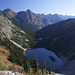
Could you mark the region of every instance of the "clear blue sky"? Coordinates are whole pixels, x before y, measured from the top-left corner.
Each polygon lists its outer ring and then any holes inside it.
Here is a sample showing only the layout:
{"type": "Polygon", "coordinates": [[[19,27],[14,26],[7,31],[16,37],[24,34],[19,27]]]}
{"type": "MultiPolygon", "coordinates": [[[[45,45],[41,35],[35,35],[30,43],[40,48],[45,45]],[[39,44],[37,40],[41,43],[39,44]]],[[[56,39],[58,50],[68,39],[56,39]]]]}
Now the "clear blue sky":
{"type": "Polygon", "coordinates": [[[70,15],[75,15],[75,0],[0,0],[0,9],[3,10],[7,8],[9,8],[17,12],[20,11],[27,11],[25,10],[29,9],[34,12],[36,13],[40,13],[49,14],[49,13],[53,14],[58,13],[56,14],[70,15]]]}

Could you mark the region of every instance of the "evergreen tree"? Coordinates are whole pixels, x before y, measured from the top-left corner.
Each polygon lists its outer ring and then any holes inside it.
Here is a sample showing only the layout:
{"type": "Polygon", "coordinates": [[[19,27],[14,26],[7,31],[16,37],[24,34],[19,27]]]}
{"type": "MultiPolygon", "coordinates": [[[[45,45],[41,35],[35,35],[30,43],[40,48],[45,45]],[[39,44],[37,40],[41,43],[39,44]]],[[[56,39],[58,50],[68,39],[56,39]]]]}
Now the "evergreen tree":
{"type": "Polygon", "coordinates": [[[38,73],[39,67],[39,65],[36,55],[33,60],[33,71],[34,73],[38,73]]]}
{"type": "Polygon", "coordinates": [[[30,72],[30,64],[28,60],[27,60],[24,65],[24,69],[26,73],[30,72]]]}
{"type": "Polygon", "coordinates": [[[44,61],[44,63],[42,67],[42,73],[46,73],[46,61],[44,61]]]}
{"type": "Polygon", "coordinates": [[[49,74],[51,74],[51,64],[49,64],[49,74]]]}

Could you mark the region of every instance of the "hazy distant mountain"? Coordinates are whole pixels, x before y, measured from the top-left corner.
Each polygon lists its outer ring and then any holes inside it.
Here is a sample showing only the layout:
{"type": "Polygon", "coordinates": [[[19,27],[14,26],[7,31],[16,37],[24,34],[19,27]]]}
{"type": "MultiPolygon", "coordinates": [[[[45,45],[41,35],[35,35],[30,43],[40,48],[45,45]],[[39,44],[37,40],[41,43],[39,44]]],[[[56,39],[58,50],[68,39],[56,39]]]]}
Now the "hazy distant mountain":
{"type": "Polygon", "coordinates": [[[58,14],[50,15],[52,14],[46,15],[42,14],[38,14],[38,17],[39,15],[42,19],[47,20],[47,21],[52,23],[53,24],[62,20],[63,20],[62,17],[61,18],[58,14]]]}
{"type": "Polygon", "coordinates": [[[56,14],[53,15],[51,14],[46,15],[42,14],[38,14],[38,16],[39,16],[43,19],[48,21],[46,22],[51,22],[53,24],[58,22],[64,20],[71,18],[75,18],[75,16],[62,15],[56,14]]]}
{"type": "Polygon", "coordinates": [[[64,20],[71,18],[71,19],[74,18],[75,18],[75,16],[71,16],[70,14],[70,16],[66,15],[58,15],[64,20]]]}

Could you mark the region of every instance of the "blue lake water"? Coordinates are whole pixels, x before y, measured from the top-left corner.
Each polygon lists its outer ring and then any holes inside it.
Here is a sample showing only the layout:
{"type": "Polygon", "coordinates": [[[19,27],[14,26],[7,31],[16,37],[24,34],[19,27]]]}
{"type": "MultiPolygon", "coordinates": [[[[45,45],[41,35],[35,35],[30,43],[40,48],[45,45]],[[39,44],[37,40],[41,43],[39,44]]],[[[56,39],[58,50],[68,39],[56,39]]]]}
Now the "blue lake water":
{"type": "Polygon", "coordinates": [[[30,49],[25,52],[25,54],[29,59],[33,59],[36,55],[39,63],[40,69],[44,63],[45,60],[46,62],[46,68],[48,69],[49,68],[49,64],[51,64],[51,68],[52,70],[59,69],[63,64],[62,60],[53,52],[44,48],[38,48],[36,49],[30,50],[32,49],[30,49]],[[55,62],[53,61],[52,60],[49,56],[53,57],[55,60],[55,62]]]}

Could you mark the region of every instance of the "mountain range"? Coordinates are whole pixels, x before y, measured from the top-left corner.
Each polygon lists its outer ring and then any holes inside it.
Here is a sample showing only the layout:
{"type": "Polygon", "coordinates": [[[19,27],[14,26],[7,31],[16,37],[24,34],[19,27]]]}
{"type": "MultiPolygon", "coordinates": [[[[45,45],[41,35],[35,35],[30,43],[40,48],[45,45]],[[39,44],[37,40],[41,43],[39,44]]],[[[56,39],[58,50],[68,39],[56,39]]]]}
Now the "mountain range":
{"type": "Polygon", "coordinates": [[[43,28],[48,25],[51,25],[60,21],[63,20],[70,18],[75,18],[75,16],[70,16],[64,15],[66,16],[62,15],[54,14],[55,15],[50,14],[46,15],[42,14],[37,14],[33,12],[29,9],[26,11],[22,11],[16,12],[8,8],[2,11],[0,10],[1,13],[5,16],[12,21],[12,23],[19,27],[20,28],[24,30],[33,31],[37,31],[43,28]]]}
{"type": "Polygon", "coordinates": [[[2,11],[2,14],[12,21],[12,23],[24,30],[28,30],[35,31],[41,29],[43,27],[45,27],[44,21],[38,16],[34,13],[29,10],[29,9],[25,12],[26,11],[21,11],[17,13],[13,11],[10,9],[4,9],[6,10],[2,11]]]}
{"type": "Polygon", "coordinates": [[[15,61],[16,62],[18,61],[18,65],[19,64],[23,65],[22,64],[20,61],[22,58],[19,60],[20,56],[19,55],[17,52],[19,52],[21,56],[20,50],[21,51],[24,50],[32,48],[44,48],[48,50],[50,50],[56,54],[63,62],[63,66],[60,68],[61,69],[56,71],[59,72],[67,73],[67,75],[75,75],[71,73],[75,73],[74,62],[75,64],[75,19],[73,19],[75,16],[65,16],[56,14],[54,15],[49,14],[49,15],[40,14],[36,14],[32,12],[32,11],[28,9],[27,11],[21,11],[17,13],[13,11],[10,9],[6,9],[2,11],[0,11],[0,37],[2,40],[2,42],[4,37],[5,39],[5,36],[11,43],[10,42],[11,46],[10,44],[10,48],[8,44],[7,44],[5,44],[9,42],[5,42],[8,40],[4,40],[6,41],[4,42],[1,43],[6,46],[7,45],[8,47],[11,51],[11,55],[10,57],[13,62],[15,61]],[[37,35],[34,35],[30,32],[27,31],[37,31],[36,34],[37,35]],[[15,45],[20,48],[19,51],[17,47],[17,50],[16,47],[12,47],[13,45],[12,46],[11,42],[12,43],[15,45]],[[16,57],[16,53],[18,56],[17,56],[16,60],[11,58],[16,57]],[[13,50],[14,48],[15,50],[13,50]],[[13,53],[13,57],[12,55],[13,53]],[[71,19],[68,19],[69,18],[71,19]],[[18,57],[19,56],[19,58],[18,57]]]}
{"type": "Polygon", "coordinates": [[[39,15],[42,19],[47,20],[48,25],[47,23],[48,26],[49,23],[48,22],[51,22],[53,24],[58,22],[64,20],[71,18],[75,18],[75,16],[62,15],[56,14],[53,15],[51,14],[46,15],[42,14],[38,14],[38,17],[39,15]]]}

